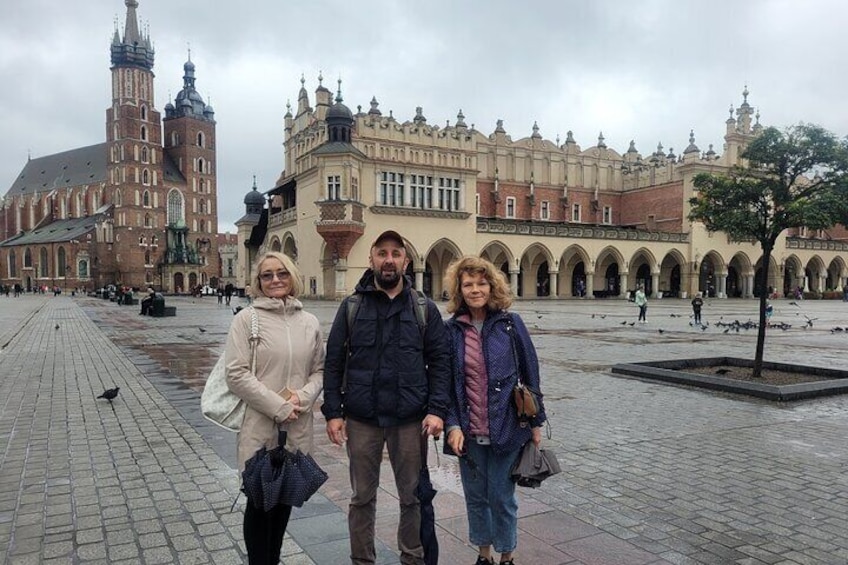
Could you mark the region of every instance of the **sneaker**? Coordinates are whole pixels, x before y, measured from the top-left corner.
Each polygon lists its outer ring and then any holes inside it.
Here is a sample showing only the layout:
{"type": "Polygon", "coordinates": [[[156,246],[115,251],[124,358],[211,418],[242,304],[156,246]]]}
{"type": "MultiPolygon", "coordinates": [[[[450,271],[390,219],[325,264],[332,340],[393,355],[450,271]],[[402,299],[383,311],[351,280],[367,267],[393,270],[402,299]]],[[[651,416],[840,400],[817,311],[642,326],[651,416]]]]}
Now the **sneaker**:
{"type": "Polygon", "coordinates": [[[478,558],[475,564],[476,565],[494,565],[494,561],[491,557],[487,559],[480,555],[478,555],[478,558]]]}
{"type": "Polygon", "coordinates": [[[500,561],[500,565],[514,565],[514,561],[515,560],[511,559],[507,561],[500,561]]]}

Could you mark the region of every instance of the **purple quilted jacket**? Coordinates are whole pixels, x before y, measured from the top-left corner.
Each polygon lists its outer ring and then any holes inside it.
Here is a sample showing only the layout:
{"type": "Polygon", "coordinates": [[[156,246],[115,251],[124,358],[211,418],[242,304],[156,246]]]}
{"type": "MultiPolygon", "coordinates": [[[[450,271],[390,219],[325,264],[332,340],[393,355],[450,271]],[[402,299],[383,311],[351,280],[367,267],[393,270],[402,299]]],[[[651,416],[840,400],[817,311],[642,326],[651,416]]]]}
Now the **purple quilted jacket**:
{"type": "MultiPolygon", "coordinates": [[[[488,374],[488,405],[489,435],[493,450],[500,454],[516,451],[531,438],[531,427],[540,427],[546,420],[543,402],[539,415],[530,422],[530,426],[522,426],[518,421],[512,398],[512,391],[517,381],[520,369],[526,385],[537,391],[541,391],[538,361],[535,350],[525,324],[517,314],[500,311],[490,311],[484,323],[481,334],[484,357],[488,374]],[[516,367],[510,332],[516,337],[516,349],[521,367],[516,367]]],[[[455,316],[446,321],[451,351],[451,402],[446,420],[446,427],[460,426],[464,434],[469,435],[470,423],[470,411],[464,383],[464,363],[465,355],[464,332],[465,324],[455,316]]],[[[453,452],[447,447],[446,452],[453,452]]]]}

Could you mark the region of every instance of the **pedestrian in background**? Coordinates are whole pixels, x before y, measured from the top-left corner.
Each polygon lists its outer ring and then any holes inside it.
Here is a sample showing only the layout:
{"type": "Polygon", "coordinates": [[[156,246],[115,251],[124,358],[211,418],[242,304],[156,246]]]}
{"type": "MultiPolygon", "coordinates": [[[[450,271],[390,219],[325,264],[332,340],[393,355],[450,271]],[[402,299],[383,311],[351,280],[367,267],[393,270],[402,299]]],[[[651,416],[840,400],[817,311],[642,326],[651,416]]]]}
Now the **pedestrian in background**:
{"type": "Polygon", "coordinates": [[[460,465],[462,483],[465,496],[470,542],[479,549],[476,565],[493,565],[492,548],[500,555],[500,564],[513,565],[513,554],[517,545],[517,504],[511,470],[523,446],[530,440],[539,445],[541,441],[541,427],[546,418],[540,395],[540,412],[528,423],[519,423],[513,399],[513,390],[519,374],[524,384],[535,391],[540,391],[539,365],[535,350],[525,325],[519,315],[506,311],[512,303],[511,291],[503,273],[490,262],[478,257],[466,256],[448,266],[444,282],[449,294],[447,310],[454,315],[446,323],[451,351],[451,406],[446,423],[448,436],[447,443],[453,453],[462,457],[460,465]]]}
{"type": "MultiPolygon", "coordinates": [[[[287,448],[293,452],[298,449],[307,454],[313,447],[313,420],[312,407],[321,392],[324,360],[324,347],[319,322],[315,316],[306,312],[297,297],[302,290],[300,274],[291,258],[279,252],[267,252],[258,258],[252,270],[251,287],[254,299],[252,304],[259,321],[259,339],[255,346],[255,371],[251,374],[251,310],[245,308],[233,318],[226,344],[227,383],[231,391],[246,403],[246,411],[238,437],[237,454],[239,470],[243,472],[246,460],[262,447],[277,448],[279,427],[287,431],[287,448]]],[[[266,513],[249,502],[245,509],[243,532],[250,565],[276,565],[279,561],[284,534],[291,514],[292,506],[278,505],[266,513]]]]}
{"type": "Polygon", "coordinates": [[[691,302],[693,310],[694,318],[694,324],[699,325],[701,324],[701,313],[702,307],[704,303],[701,292],[698,292],[691,302]]]}
{"type": "Polygon", "coordinates": [[[634,300],[635,304],[639,309],[638,319],[639,323],[644,324],[646,323],[646,317],[647,305],[648,301],[642,285],[640,283],[637,287],[634,300]]]}

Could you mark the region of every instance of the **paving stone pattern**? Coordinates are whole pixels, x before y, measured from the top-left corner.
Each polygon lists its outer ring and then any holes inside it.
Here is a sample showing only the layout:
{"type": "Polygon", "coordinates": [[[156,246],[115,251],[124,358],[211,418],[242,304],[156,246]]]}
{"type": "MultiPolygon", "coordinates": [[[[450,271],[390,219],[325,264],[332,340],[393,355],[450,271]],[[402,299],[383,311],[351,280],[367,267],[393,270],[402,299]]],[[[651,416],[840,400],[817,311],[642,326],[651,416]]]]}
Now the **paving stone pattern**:
{"type": "MultiPolygon", "coordinates": [[[[848,396],[779,404],[721,393],[612,376],[607,370],[614,363],[722,355],[752,357],[755,331],[725,334],[711,325],[705,332],[690,326],[688,300],[651,300],[647,325],[635,325],[636,307],[624,301],[520,301],[514,309],[526,320],[538,348],[552,436],[545,444],[558,453],[564,472],[536,490],[520,489],[518,564],[848,564],[848,448],[848,396]]],[[[29,295],[0,301],[0,561],[12,564],[47,563],[246,563],[241,531],[243,496],[230,513],[238,488],[233,437],[199,416],[199,396],[204,379],[220,351],[233,315],[230,308],[217,305],[215,299],[166,298],[177,310],[177,317],[157,319],[138,316],[136,308],[96,299],[29,295]],[[112,385],[122,389],[113,404],[94,398],[112,385]]],[[[350,496],[345,451],[328,444],[320,416],[316,422],[316,457],[331,477],[315,498],[294,513],[283,548],[284,564],[336,564],[348,560],[346,509],[350,496]]],[[[792,330],[769,332],[766,359],[831,367],[848,367],[848,334],[829,331],[848,324],[848,303],[776,301],[774,321],[794,324],[792,330]],[[805,315],[816,319],[813,328],[802,329],[805,315]]],[[[476,551],[467,544],[467,524],[455,459],[430,451],[431,474],[439,491],[435,501],[443,564],[474,563],[476,551]]],[[[378,563],[396,564],[397,499],[386,462],[378,502],[378,563]]],[[[706,322],[755,319],[756,301],[709,300],[703,311],[706,322]]],[[[326,334],[338,304],[331,302],[307,302],[306,307],[318,316],[326,334]]]]}

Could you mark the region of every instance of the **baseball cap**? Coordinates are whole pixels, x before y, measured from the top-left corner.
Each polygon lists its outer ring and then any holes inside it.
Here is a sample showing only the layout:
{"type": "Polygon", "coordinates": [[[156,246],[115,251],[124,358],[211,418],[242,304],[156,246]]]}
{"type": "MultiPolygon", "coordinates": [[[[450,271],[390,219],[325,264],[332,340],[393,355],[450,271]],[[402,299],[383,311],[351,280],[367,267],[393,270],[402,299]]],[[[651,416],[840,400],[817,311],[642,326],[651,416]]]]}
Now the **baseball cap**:
{"type": "Polygon", "coordinates": [[[405,244],[403,239],[401,235],[397,232],[393,230],[386,230],[379,235],[372,244],[372,248],[378,245],[382,242],[386,240],[390,240],[395,242],[400,248],[405,248],[405,244]]]}

